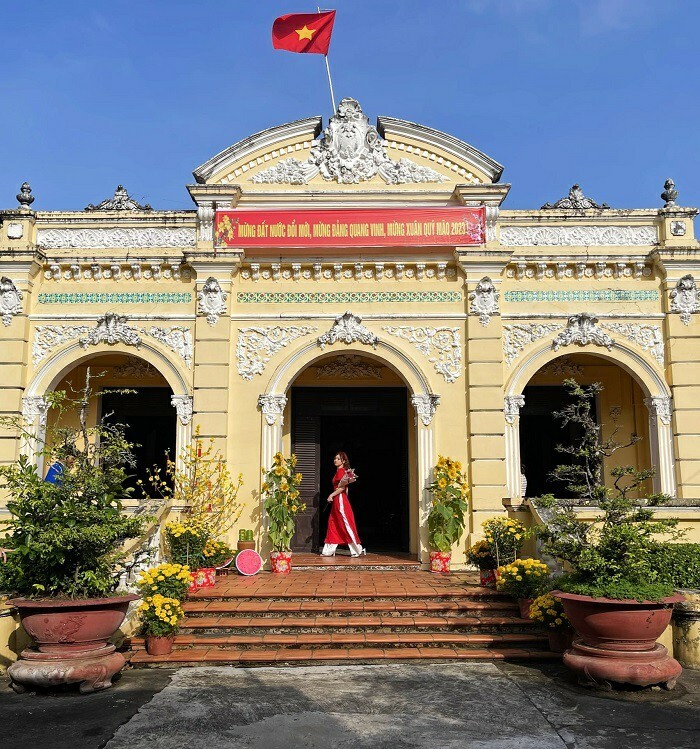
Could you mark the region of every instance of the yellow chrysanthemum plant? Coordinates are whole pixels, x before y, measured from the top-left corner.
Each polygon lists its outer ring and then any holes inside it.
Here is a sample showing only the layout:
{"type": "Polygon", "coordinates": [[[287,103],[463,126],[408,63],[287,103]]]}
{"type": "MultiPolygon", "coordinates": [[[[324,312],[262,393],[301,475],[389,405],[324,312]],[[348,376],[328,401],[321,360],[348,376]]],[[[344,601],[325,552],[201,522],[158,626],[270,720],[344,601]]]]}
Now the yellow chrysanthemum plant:
{"type": "Polygon", "coordinates": [[[466,476],[462,471],[461,463],[448,457],[440,456],[433,472],[433,481],[428,488],[433,497],[432,505],[428,517],[428,526],[429,544],[432,550],[443,552],[450,552],[452,548],[460,539],[464,531],[469,492],[466,476]]]}
{"type": "Polygon", "coordinates": [[[466,550],[466,556],[467,562],[477,567],[481,570],[495,570],[498,566],[492,553],[489,543],[485,540],[479,540],[466,550]]]}
{"type": "Polygon", "coordinates": [[[530,618],[546,627],[550,630],[565,630],[571,627],[570,623],[563,610],[563,604],[549,592],[536,597],[530,606],[530,618]]]}
{"type": "Polygon", "coordinates": [[[263,506],[268,519],[268,534],[272,550],[284,552],[291,551],[291,543],[295,530],[295,519],[298,514],[306,509],[306,505],[300,501],[299,487],[302,480],[302,474],[296,471],[297,457],[293,454],[287,459],[279,452],[274,455],[272,466],[268,470],[262,469],[264,480],[262,487],[263,506]]]}
{"type": "Polygon", "coordinates": [[[489,546],[492,555],[496,562],[496,566],[508,564],[515,560],[522,545],[529,534],[523,522],[504,516],[499,516],[487,520],[482,523],[485,539],[489,546]]]}
{"type": "Polygon", "coordinates": [[[176,598],[164,596],[158,593],[152,596],[145,596],[139,608],[143,634],[148,637],[168,637],[175,633],[181,620],[185,615],[180,601],[176,598]]]}
{"type": "Polygon", "coordinates": [[[550,579],[550,571],[546,564],[533,558],[516,559],[511,563],[498,568],[497,590],[507,593],[518,599],[530,599],[535,597],[547,587],[550,579]]]}
{"type": "Polygon", "coordinates": [[[176,563],[164,563],[157,566],[141,572],[136,584],[143,599],[145,600],[156,595],[161,595],[167,598],[173,598],[180,601],[184,600],[187,594],[191,579],[190,567],[176,563]]]}

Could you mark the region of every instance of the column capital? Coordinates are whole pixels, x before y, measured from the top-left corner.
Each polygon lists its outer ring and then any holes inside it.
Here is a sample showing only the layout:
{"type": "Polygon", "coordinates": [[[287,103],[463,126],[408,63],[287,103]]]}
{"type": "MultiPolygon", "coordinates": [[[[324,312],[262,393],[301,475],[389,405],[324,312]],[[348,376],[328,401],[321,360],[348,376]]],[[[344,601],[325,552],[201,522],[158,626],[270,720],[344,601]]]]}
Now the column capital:
{"type": "Polygon", "coordinates": [[[183,395],[171,395],[171,404],[175,407],[178,419],[183,426],[189,424],[193,415],[193,396],[185,394],[183,395]]]}
{"type": "Polygon", "coordinates": [[[670,396],[653,396],[644,399],[644,402],[653,418],[658,417],[664,425],[670,425],[672,416],[672,400],[670,396]]]}
{"type": "Polygon", "coordinates": [[[525,396],[521,394],[519,395],[510,395],[504,397],[504,411],[505,419],[508,424],[514,424],[516,419],[519,418],[520,410],[525,404],[525,396]]]}
{"type": "Polygon", "coordinates": [[[440,395],[432,393],[425,393],[421,394],[416,394],[411,396],[411,402],[416,411],[416,422],[419,417],[425,427],[430,425],[437,408],[440,402],[440,395]]]}
{"type": "Polygon", "coordinates": [[[274,426],[279,417],[279,425],[283,426],[283,414],[287,403],[287,399],[285,395],[271,394],[263,394],[258,397],[258,404],[266,421],[269,426],[274,426]]]}

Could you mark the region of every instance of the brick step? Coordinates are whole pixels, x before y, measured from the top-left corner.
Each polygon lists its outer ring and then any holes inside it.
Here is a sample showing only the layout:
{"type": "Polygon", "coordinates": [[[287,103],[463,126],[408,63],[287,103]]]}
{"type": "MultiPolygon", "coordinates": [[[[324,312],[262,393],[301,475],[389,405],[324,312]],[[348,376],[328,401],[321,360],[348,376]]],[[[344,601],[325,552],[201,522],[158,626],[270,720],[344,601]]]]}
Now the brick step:
{"type": "Polygon", "coordinates": [[[445,601],[414,601],[382,599],[369,601],[363,600],[348,600],[320,601],[312,600],[290,601],[281,600],[267,601],[254,600],[248,601],[187,601],[184,605],[184,609],[188,616],[193,617],[211,614],[218,614],[272,617],[281,614],[305,613],[315,615],[341,615],[370,613],[375,614],[389,614],[400,616],[427,613],[434,615],[455,614],[463,614],[467,612],[488,613],[513,616],[518,614],[518,609],[514,601],[475,601],[462,599],[445,601]]]}
{"type": "Polygon", "coordinates": [[[345,616],[339,614],[335,616],[292,616],[276,617],[210,616],[186,617],[181,624],[182,633],[232,634],[259,634],[272,631],[281,634],[296,634],[302,631],[309,633],[320,633],[336,630],[348,632],[365,631],[417,631],[450,632],[456,630],[477,631],[530,630],[535,626],[531,620],[512,616],[408,616],[383,615],[345,616]]]}
{"type": "Polygon", "coordinates": [[[304,601],[330,602],[339,600],[350,601],[434,601],[438,602],[459,601],[486,602],[513,601],[509,595],[487,588],[481,588],[474,586],[455,589],[444,589],[438,593],[433,589],[390,590],[370,589],[361,585],[344,587],[339,590],[307,588],[296,590],[276,590],[271,586],[267,589],[251,591],[244,586],[229,588],[218,586],[201,589],[190,595],[188,600],[193,602],[208,601],[304,601]]]}
{"type": "Polygon", "coordinates": [[[272,665],[311,665],[345,663],[349,662],[375,664],[386,662],[416,661],[445,662],[460,660],[492,660],[536,661],[561,659],[561,654],[529,647],[490,649],[483,648],[429,647],[417,647],[373,648],[311,648],[247,649],[226,649],[201,647],[178,650],[164,656],[150,656],[143,650],[135,651],[130,659],[131,665],[139,667],[165,667],[199,665],[220,665],[225,664],[237,666],[272,665]]]}
{"type": "MultiPolygon", "coordinates": [[[[460,647],[479,647],[496,648],[506,646],[541,646],[548,642],[546,635],[525,633],[490,634],[448,633],[336,633],[285,635],[279,634],[244,635],[177,635],[174,640],[175,649],[214,647],[243,649],[298,648],[311,647],[315,649],[343,646],[377,646],[385,648],[404,647],[439,647],[443,646],[460,647]]],[[[136,637],[130,641],[133,649],[144,648],[144,637],[136,637]]]]}

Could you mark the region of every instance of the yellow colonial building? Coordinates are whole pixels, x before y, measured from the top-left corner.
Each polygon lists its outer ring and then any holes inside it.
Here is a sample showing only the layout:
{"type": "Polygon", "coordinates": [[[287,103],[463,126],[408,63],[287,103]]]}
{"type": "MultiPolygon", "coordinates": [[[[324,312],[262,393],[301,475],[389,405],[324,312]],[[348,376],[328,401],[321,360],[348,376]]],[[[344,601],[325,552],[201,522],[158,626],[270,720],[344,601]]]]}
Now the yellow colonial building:
{"type": "MultiPolygon", "coordinates": [[[[667,181],[659,207],[621,210],[596,203],[574,185],[568,196],[533,211],[504,208],[510,185],[500,181],[503,166],[462,140],[425,126],[385,116],[372,125],[355,100],[345,98],[329,123],[314,116],[256,133],[211,158],[194,171],[193,210],[163,211],[136,203],[120,185],[113,197],[74,212],[35,210],[30,185],[22,185],[18,207],[0,211],[0,412],[21,415],[39,437],[47,427],[47,393],[80,381],[85,368],[105,373],[98,386],[133,388],[133,396],[105,397],[102,408],[130,426],[130,434],[139,444],[140,471],[187,445],[196,426],[225,453],[234,472],[244,473],[242,526],[256,529],[263,549],[260,473],[277,450],[298,455],[307,509],[299,524],[294,549],[316,550],[322,539],[335,451],[346,450],[360,478],[351,493],[362,541],[371,551],[406,552],[426,562],[427,481],[440,453],[463,461],[472,488],[468,542],[479,535],[483,519],[522,506],[522,497],[557,491],[546,474],[558,461],[555,445],[566,440],[551,413],[563,404],[565,378],[606,386],[594,409],[606,435],[617,427],[622,442],[643,438],[616,455],[616,462],[656,467],[655,488],[675,497],[670,510],[688,527],[700,528],[700,290],[700,262],[693,224],[697,209],[677,206],[673,181],[667,181]]],[[[0,462],[11,462],[31,447],[7,432],[0,438],[0,462]]],[[[452,557],[457,568],[464,563],[464,539],[452,557]]]]}

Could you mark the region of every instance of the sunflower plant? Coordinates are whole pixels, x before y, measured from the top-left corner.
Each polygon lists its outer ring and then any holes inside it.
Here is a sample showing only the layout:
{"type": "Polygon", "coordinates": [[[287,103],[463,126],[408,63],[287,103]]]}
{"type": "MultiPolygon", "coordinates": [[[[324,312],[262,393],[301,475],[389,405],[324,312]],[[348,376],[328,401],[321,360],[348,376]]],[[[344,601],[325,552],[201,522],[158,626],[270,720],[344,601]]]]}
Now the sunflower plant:
{"type": "Polygon", "coordinates": [[[468,508],[467,500],[469,493],[465,474],[461,472],[461,462],[440,455],[438,462],[434,468],[434,480],[427,489],[433,494],[433,500],[428,519],[429,544],[432,549],[442,552],[449,552],[454,544],[458,542],[462,535],[465,527],[465,518],[468,508]]]}
{"type": "Polygon", "coordinates": [[[516,559],[511,563],[498,568],[497,590],[507,593],[517,598],[527,599],[532,598],[542,591],[549,580],[550,572],[546,564],[532,558],[516,559]]]}
{"type": "Polygon", "coordinates": [[[486,520],[482,523],[485,539],[496,562],[496,567],[513,562],[516,558],[524,540],[529,536],[527,530],[523,522],[504,516],[500,516],[486,520]]]}
{"type": "Polygon", "coordinates": [[[549,592],[536,597],[533,601],[530,607],[530,618],[549,629],[556,630],[562,630],[570,628],[570,624],[568,619],[564,613],[563,604],[549,592]]]}
{"type": "Polygon", "coordinates": [[[186,597],[191,579],[190,567],[176,563],[164,563],[150,569],[142,571],[136,584],[144,600],[157,594],[182,601],[186,597]]]}
{"type": "Polygon", "coordinates": [[[185,615],[180,601],[175,598],[156,594],[145,598],[139,608],[143,634],[147,636],[160,637],[166,637],[174,634],[180,622],[185,615]]]}
{"type": "Polygon", "coordinates": [[[296,472],[297,457],[293,454],[287,459],[279,452],[274,456],[272,465],[269,470],[261,469],[265,478],[262,486],[263,506],[268,518],[268,534],[273,551],[291,551],[291,541],[295,531],[295,516],[306,509],[306,505],[300,501],[299,485],[303,474],[296,472]]]}

